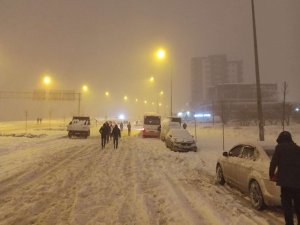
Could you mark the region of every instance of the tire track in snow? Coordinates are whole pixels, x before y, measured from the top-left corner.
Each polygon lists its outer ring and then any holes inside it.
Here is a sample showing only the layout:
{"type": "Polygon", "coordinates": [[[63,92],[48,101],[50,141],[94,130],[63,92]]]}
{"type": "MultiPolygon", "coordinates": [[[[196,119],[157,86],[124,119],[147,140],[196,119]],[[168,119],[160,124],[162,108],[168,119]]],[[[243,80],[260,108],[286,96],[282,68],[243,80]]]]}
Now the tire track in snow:
{"type": "MultiPolygon", "coordinates": [[[[40,173],[33,177],[27,182],[25,182],[20,186],[15,188],[7,193],[6,194],[7,203],[2,207],[12,207],[18,214],[12,217],[9,215],[0,215],[0,223],[4,217],[6,224],[29,224],[30,221],[35,221],[43,217],[43,211],[47,211],[54,208],[50,205],[56,206],[60,199],[66,197],[65,199],[73,199],[68,197],[67,189],[72,187],[71,184],[69,188],[68,182],[72,183],[76,181],[75,177],[80,177],[80,170],[77,176],[71,175],[68,181],[64,181],[68,166],[73,164],[76,169],[76,159],[88,156],[86,152],[90,150],[91,146],[85,146],[87,147],[78,150],[73,147],[71,153],[67,154],[64,154],[64,158],[50,164],[47,168],[43,168],[40,173]],[[62,170],[64,177],[59,177],[62,170]],[[55,166],[51,164],[57,163],[55,166]],[[59,196],[55,195],[59,192],[59,196]],[[31,210],[34,212],[32,216],[31,210]],[[55,190],[60,189],[60,192],[55,190]]],[[[86,161],[87,164],[88,160],[81,160],[82,162],[86,161]]]]}

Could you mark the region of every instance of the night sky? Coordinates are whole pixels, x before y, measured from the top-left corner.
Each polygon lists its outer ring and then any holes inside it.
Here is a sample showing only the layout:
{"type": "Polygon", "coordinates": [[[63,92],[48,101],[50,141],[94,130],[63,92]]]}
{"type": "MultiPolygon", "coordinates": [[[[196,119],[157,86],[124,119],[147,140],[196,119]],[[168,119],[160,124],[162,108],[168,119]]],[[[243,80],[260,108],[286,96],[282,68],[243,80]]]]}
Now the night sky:
{"type": "MultiPolygon", "coordinates": [[[[43,87],[42,78],[46,72],[53,80],[50,88],[55,89],[80,91],[83,84],[89,85],[89,93],[85,96],[86,112],[96,115],[105,109],[110,112],[124,108],[123,96],[127,95],[130,101],[136,98],[157,101],[157,92],[164,90],[165,96],[163,101],[168,102],[170,90],[170,72],[173,78],[173,111],[184,109],[190,99],[190,65],[192,57],[220,54],[227,54],[228,60],[243,60],[245,82],[255,82],[253,40],[250,0],[120,0],[41,0],[0,0],[0,91],[30,91],[43,87]],[[165,62],[157,62],[152,54],[160,47],[164,47],[168,54],[165,62]],[[110,100],[105,99],[104,91],[111,92],[110,100]],[[155,83],[149,84],[149,76],[155,76],[155,83]]],[[[256,0],[255,5],[261,82],[278,83],[280,92],[283,81],[288,83],[288,100],[300,102],[300,0],[256,0]]],[[[6,101],[7,111],[12,110],[16,101],[6,101]]],[[[0,102],[1,109],[4,104],[0,102]]]]}

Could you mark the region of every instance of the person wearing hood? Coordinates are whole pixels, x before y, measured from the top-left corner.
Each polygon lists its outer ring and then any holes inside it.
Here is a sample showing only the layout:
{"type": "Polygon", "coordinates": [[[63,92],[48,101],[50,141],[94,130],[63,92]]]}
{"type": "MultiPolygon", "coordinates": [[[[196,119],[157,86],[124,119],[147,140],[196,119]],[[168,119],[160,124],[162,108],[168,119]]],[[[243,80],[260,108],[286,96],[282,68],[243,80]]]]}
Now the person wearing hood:
{"type": "Polygon", "coordinates": [[[100,127],[99,132],[101,136],[101,143],[102,149],[105,148],[106,143],[107,139],[107,135],[109,135],[109,130],[108,125],[109,124],[105,123],[100,127]]]}
{"type": "Polygon", "coordinates": [[[281,202],[284,213],[286,225],[294,225],[293,218],[293,203],[298,222],[300,225],[300,147],[294,143],[291,135],[289,131],[284,131],[279,134],[277,141],[278,145],[276,146],[274,154],[271,160],[269,170],[269,174],[270,180],[274,180],[274,176],[277,176],[276,181],[277,185],[281,187],[281,202]]]}
{"type": "Polygon", "coordinates": [[[113,139],[114,149],[117,149],[118,147],[118,139],[121,138],[121,133],[120,129],[119,129],[117,124],[115,124],[114,128],[112,130],[112,135],[113,139]]]}

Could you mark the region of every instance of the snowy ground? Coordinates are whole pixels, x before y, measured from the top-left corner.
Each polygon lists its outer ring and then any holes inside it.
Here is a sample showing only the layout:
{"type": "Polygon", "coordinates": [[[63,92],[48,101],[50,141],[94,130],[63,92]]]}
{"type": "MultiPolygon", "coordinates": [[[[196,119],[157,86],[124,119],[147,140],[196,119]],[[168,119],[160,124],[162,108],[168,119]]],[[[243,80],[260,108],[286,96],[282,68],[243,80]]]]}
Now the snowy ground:
{"type": "MultiPolygon", "coordinates": [[[[200,124],[197,128],[198,152],[180,153],[171,152],[159,139],[143,139],[138,134],[138,130],[133,131],[131,138],[123,131],[119,149],[115,150],[110,142],[104,150],[100,149],[100,143],[98,131],[99,127],[93,126],[91,135],[88,139],[68,138],[64,122],[60,121],[44,122],[41,126],[29,121],[25,132],[25,122],[14,122],[0,123],[0,224],[9,224],[26,225],[31,224],[68,225],[87,224],[92,225],[129,224],[127,225],[168,224],[189,225],[224,224],[228,225],[283,224],[283,216],[278,208],[269,208],[261,212],[252,209],[248,198],[241,193],[227,186],[216,185],[214,180],[216,159],[222,154],[222,127],[207,125],[200,124]]],[[[225,148],[229,149],[235,143],[245,140],[258,140],[257,127],[225,127],[225,148]]],[[[266,127],[266,140],[275,144],[276,137],[280,131],[281,127],[266,127]]],[[[299,143],[300,126],[292,126],[288,128],[296,136],[295,141],[299,143]]],[[[189,124],[190,133],[195,134],[193,125],[189,124]]]]}

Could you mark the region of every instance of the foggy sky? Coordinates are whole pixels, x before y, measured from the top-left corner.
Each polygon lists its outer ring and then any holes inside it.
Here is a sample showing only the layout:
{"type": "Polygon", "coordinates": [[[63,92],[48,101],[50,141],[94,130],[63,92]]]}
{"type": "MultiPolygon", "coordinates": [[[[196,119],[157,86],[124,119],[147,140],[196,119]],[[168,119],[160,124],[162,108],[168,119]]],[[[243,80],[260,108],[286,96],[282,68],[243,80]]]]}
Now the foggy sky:
{"type": "MultiPolygon", "coordinates": [[[[43,73],[50,73],[53,80],[52,89],[79,90],[84,83],[91,89],[86,104],[94,104],[86,107],[95,112],[105,104],[104,91],[110,91],[115,105],[121,105],[123,95],[133,98],[155,99],[155,93],[159,90],[164,90],[166,101],[169,97],[170,82],[169,75],[171,70],[173,78],[174,112],[183,109],[190,98],[190,63],[192,57],[226,53],[229,60],[243,60],[245,82],[255,82],[252,23],[251,18],[251,0],[154,0],[150,1],[142,0],[50,0],[28,0],[24,1],[12,0],[0,0],[0,91],[31,90],[43,87],[41,79],[43,73]],[[159,47],[164,47],[168,52],[167,62],[158,64],[153,58],[153,52],[159,47]],[[157,82],[150,87],[147,80],[151,75],[155,76],[157,82]],[[101,105],[98,109],[93,108],[97,102],[101,105]]],[[[288,100],[300,101],[300,62],[300,0],[256,0],[255,3],[261,82],[278,83],[280,87],[285,80],[288,85],[288,100]]]]}

